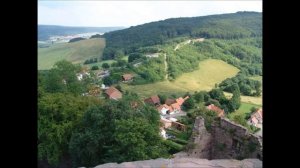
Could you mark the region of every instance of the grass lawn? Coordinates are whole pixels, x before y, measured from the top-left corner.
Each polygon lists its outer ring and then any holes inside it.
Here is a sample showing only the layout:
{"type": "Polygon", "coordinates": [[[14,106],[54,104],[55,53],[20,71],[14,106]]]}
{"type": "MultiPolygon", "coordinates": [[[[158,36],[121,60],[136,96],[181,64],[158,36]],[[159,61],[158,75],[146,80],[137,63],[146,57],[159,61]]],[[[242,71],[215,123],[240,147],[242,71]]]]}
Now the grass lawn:
{"type": "Polygon", "coordinates": [[[239,70],[231,65],[230,65],[223,61],[214,59],[207,59],[199,63],[199,69],[189,73],[185,73],[179,77],[175,81],[169,82],[171,81],[165,81],[142,85],[133,85],[135,86],[124,84],[121,85],[124,90],[126,90],[137,93],[141,98],[145,98],[152,95],[159,94],[164,94],[168,96],[174,94],[181,95],[187,92],[193,93],[196,91],[206,90],[207,91],[211,90],[215,85],[216,83],[220,83],[227,78],[233,77],[237,74],[239,70]]]}
{"type": "Polygon", "coordinates": [[[258,108],[263,106],[249,103],[241,103],[241,104],[240,108],[236,111],[232,113],[231,112],[228,116],[228,118],[232,120],[234,117],[234,116],[239,115],[243,115],[243,119],[245,117],[246,113],[250,112],[250,111],[252,107],[256,107],[258,108]]]}
{"type": "Polygon", "coordinates": [[[55,44],[47,48],[38,48],[38,68],[39,70],[44,69],[49,69],[58,61],[65,59],[72,62],[73,63],[82,63],[86,60],[90,58],[98,58],[102,56],[103,50],[105,46],[105,40],[100,38],[93,38],[95,39],[90,39],[78,41],[79,42],[69,43],[63,43],[55,44]]]}
{"type": "MultiPolygon", "coordinates": [[[[258,97],[248,96],[242,96],[241,94],[241,102],[252,104],[258,105],[262,105],[262,96],[258,97]]],[[[231,98],[232,94],[233,93],[224,92],[224,93],[227,98],[231,98]]]]}

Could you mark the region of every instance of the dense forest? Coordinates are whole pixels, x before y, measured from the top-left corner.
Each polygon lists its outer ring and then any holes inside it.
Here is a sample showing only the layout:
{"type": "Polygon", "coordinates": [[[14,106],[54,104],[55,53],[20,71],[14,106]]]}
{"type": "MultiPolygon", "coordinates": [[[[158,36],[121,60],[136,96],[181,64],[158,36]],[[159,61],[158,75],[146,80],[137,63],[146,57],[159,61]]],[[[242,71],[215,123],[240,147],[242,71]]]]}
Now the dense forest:
{"type": "Polygon", "coordinates": [[[131,27],[127,29],[110,32],[103,35],[107,43],[107,47],[104,52],[104,59],[110,59],[116,56],[120,53],[127,54],[136,51],[139,47],[156,45],[157,44],[163,44],[170,39],[178,37],[199,37],[210,38],[231,39],[235,39],[249,37],[256,37],[262,35],[262,13],[254,12],[239,12],[231,14],[213,15],[207,16],[184,18],[174,18],[161,21],[153,22],[131,27]]]}

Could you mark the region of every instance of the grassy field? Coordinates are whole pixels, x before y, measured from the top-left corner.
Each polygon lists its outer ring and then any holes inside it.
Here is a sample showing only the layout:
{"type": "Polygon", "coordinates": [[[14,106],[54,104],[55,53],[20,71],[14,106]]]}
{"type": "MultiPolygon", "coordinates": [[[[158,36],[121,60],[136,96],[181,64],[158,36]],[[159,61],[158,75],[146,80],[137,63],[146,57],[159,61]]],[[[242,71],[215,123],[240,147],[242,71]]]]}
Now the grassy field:
{"type": "Polygon", "coordinates": [[[229,119],[233,119],[235,117],[233,116],[239,115],[243,115],[241,116],[245,117],[246,113],[250,112],[251,108],[254,107],[258,107],[256,108],[262,107],[261,105],[257,105],[249,103],[241,103],[241,104],[240,108],[236,111],[232,113],[231,112],[228,116],[229,119]]]}
{"type": "Polygon", "coordinates": [[[219,83],[227,78],[233,77],[240,71],[236,68],[220,60],[212,59],[207,59],[199,63],[199,69],[189,73],[185,73],[172,82],[168,81],[159,82],[151,84],[139,85],[132,86],[126,84],[122,84],[122,88],[129,91],[134,92],[138,94],[143,98],[153,95],[158,94],[164,94],[169,96],[173,94],[181,95],[187,92],[193,93],[193,92],[202,90],[206,90],[206,91],[210,90],[214,87],[216,83],[219,83]]]}
{"type": "MultiPolygon", "coordinates": [[[[258,97],[246,96],[241,96],[241,101],[245,103],[248,103],[258,105],[262,105],[262,96],[258,97]]],[[[227,92],[224,92],[225,96],[229,98],[231,98],[232,94],[227,92]]]]}
{"type": "Polygon", "coordinates": [[[65,59],[72,62],[73,63],[81,63],[90,58],[100,58],[102,55],[103,50],[105,46],[105,39],[95,38],[93,39],[89,39],[76,42],[72,43],[65,43],[55,44],[48,48],[38,48],[38,69],[49,69],[53,66],[55,62],[65,59]]]}
{"type": "MultiPolygon", "coordinates": [[[[93,66],[97,65],[100,69],[102,65],[102,64],[107,63],[110,65],[115,62],[118,62],[115,60],[106,60],[102,61],[94,63],[84,65],[82,64],[80,65],[87,66],[90,68],[93,66]]],[[[125,56],[120,59],[127,61],[125,62],[127,62],[128,60],[128,56],[125,56]]]]}
{"type": "Polygon", "coordinates": [[[249,77],[249,79],[257,80],[258,81],[262,82],[262,76],[252,76],[254,77],[249,77]]]}

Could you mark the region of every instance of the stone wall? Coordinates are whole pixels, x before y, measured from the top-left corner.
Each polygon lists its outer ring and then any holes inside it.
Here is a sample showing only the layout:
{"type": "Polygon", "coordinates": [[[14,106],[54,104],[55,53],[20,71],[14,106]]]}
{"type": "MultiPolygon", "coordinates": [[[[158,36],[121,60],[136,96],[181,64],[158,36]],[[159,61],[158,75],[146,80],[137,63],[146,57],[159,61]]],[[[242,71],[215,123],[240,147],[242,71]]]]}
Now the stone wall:
{"type": "Polygon", "coordinates": [[[208,133],[204,125],[204,119],[201,117],[197,117],[194,124],[193,133],[190,141],[194,143],[194,148],[187,150],[188,157],[202,158],[211,159],[236,159],[253,158],[257,158],[262,160],[262,142],[261,138],[248,132],[247,128],[240,125],[236,124],[225,118],[220,118],[217,122],[212,125],[212,129],[211,133],[208,133]]]}
{"type": "Polygon", "coordinates": [[[236,124],[225,118],[221,118],[219,122],[214,125],[212,129],[212,137],[211,159],[224,159],[228,158],[229,159],[233,158],[237,159],[250,158],[257,158],[262,159],[262,142],[259,137],[248,132],[247,128],[240,125],[236,124]]]}
{"type": "Polygon", "coordinates": [[[187,153],[189,157],[202,158],[210,159],[211,157],[211,147],[212,137],[210,133],[206,130],[204,123],[204,118],[198,116],[195,121],[193,129],[193,133],[191,137],[191,143],[195,145],[194,146],[190,151],[189,149],[187,153]]]}
{"type": "Polygon", "coordinates": [[[256,159],[234,160],[228,160],[224,159],[218,160],[211,160],[195,158],[177,158],[169,159],[157,158],[159,159],[149,160],[140,161],[128,162],[124,162],[119,164],[115,163],[109,163],[101,165],[96,166],[95,168],[193,168],[191,167],[198,168],[251,168],[262,168],[262,161],[256,159]]]}

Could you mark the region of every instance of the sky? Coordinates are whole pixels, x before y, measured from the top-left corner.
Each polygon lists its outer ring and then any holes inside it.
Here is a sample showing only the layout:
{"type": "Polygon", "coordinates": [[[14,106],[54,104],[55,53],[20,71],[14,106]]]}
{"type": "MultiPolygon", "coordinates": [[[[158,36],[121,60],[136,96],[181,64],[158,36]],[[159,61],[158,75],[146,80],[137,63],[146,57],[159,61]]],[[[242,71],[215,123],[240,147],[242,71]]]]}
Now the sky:
{"type": "Polygon", "coordinates": [[[213,0],[207,1],[151,1],[74,1],[62,1],[54,0],[54,1],[38,0],[38,24],[51,25],[74,26],[105,27],[121,26],[128,27],[150,22],[162,20],[169,18],[202,16],[214,14],[230,13],[234,13],[238,11],[251,11],[262,12],[262,0],[256,0],[249,1],[243,0],[237,0],[233,1],[221,0],[217,1],[213,0]]]}

